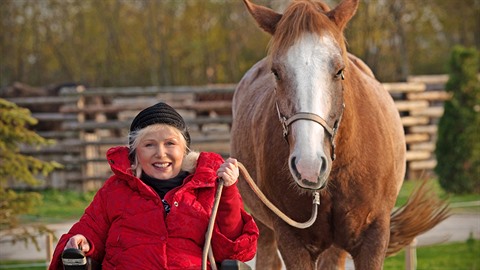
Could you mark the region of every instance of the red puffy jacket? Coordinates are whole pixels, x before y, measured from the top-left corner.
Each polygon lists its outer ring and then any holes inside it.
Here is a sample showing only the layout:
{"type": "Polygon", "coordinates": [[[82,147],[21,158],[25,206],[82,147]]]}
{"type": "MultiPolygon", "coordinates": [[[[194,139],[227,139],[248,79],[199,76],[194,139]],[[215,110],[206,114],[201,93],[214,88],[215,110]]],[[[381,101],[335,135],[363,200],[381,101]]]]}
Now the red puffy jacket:
{"type": "MultiPolygon", "coordinates": [[[[131,173],[127,147],[113,147],[107,153],[107,159],[114,173],[99,190],[81,218],[58,242],[49,269],[62,269],[61,254],[69,238],[76,234],[83,234],[90,243],[91,249],[86,255],[97,261],[102,263],[102,269],[200,269],[204,243],[216,189],[216,171],[223,162],[220,155],[213,153],[201,153],[198,158],[195,171],[185,179],[183,185],[168,192],[165,197],[172,209],[166,214],[160,198],[154,190],[131,173]]],[[[211,243],[215,259],[220,262],[226,259],[245,261],[251,260],[255,255],[258,236],[258,229],[251,216],[244,211],[237,186],[224,187],[211,243]],[[238,235],[232,239],[228,235],[238,235]]]]}

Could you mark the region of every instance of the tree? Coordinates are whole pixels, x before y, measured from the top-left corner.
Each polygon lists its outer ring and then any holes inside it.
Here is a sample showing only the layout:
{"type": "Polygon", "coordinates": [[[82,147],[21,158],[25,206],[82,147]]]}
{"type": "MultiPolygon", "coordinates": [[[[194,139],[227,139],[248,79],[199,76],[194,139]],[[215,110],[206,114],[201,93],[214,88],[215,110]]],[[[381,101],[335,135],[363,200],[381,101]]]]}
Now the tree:
{"type": "MultiPolygon", "coordinates": [[[[34,208],[32,207],[42,201],[39,192],[17,192],[9,187],[12,184],[17,184],[22,183],[28,186],[36,186],[42,182],[37,178],[38,173],[46,175],[54,169],[62,166],[55,162],[45,162],[37,159],[31,156],[23,155],[20,151],[20,144],[37,146],[52,143],[27,128],[37,123],[36,119],[32,117],[28,109],[22,108],[4,99],[0,99],[0,230],[8,232],[2,236],[13,236],[13,241],[22,240],[27,242],[29,239],[38,246],[32,233],[26,230],[16,233],[12,230],[19,226],[19,215],[28,213],[34,208]]],[[[47,230],[44,226],[39,225],[34,228],[39,232],[43,232],[47,230]]]]}
{"type": "Polygon", "coordinates": [[[455,193],[464,193],[471,192],[480,193],[480,89],[480,83],[477,75],[480,70],[480,59],[479,52],[473,48],[468,49],[460,46],[455,46],[451,54],[450,63],[450,78],[446,85],[446,90],[452,93],[452,98],[444,104],[444,114],[439,122],[438,129],[438,136],[435,153],[437,158],[437,165],[435,169],[442,187],[447,191],[455,193]]]}
{"type": "MultiPolygon", "coordinates": [[[[38,86],[68,82],[80,82],[93,86],[197,85],[212,83],[234,83],[239,81],[245,71],[264,56],[270,35],[258,29],[241,0],[164,0],[160,1],[76,0],[63,1],[55,0],[30,1],[0,0],[0,88],[16,81],[38,86]]],[[[407,75],[445,73],[450,49],[456,44],[480,48],[480,0],[425,0],[421,1],[391,0],[362,0],[356,14],[345,31],[350,51],[364,60],[381,81],[405,80],[407,75]]],[[[268,6],[282,13],[291,0],[254,0],[259,4],[268,6]]],[[[325,0],[332,8],[341,0],[325,0]]]]}

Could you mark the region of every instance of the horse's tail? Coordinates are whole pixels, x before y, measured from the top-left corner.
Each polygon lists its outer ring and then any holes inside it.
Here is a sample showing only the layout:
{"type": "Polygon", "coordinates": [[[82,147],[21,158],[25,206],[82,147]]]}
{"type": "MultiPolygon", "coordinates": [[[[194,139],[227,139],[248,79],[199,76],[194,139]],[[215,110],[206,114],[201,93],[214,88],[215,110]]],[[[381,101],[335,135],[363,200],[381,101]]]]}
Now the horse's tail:
{"type": "Polygon", "coordinates": [[[439,199],[428,187],[426,179],[421,185],[419,185],[409,198],[406,204],[396,210],[391,214],[390,235],[390,239],[387,251],[387,257],[392,255],[400,251],[404,247],[411,243],[415,237],[431,229],[450,216],[448,205],[446,201],[439,199]]]}

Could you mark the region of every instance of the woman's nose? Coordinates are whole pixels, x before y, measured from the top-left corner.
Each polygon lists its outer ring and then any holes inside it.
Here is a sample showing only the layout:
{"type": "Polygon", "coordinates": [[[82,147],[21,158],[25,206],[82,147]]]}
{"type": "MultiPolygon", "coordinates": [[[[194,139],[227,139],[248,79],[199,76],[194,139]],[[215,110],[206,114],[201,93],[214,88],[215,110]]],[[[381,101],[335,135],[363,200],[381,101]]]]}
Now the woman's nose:
{"type": "Polygon", "coordinates": [[[166,152],[165,153],[165,148],[161,145],[160,144],[157,148],[156,154],[158,157],[162,157],[164,156],[166,152]]]}

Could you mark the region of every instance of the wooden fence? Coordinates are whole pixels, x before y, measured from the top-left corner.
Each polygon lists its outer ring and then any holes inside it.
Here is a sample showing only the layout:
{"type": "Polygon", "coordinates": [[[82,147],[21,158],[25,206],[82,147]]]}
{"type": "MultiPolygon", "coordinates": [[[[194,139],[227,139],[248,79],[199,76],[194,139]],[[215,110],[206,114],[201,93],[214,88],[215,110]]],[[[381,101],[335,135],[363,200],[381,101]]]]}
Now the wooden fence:
{"type": "MultiPolygon", "coordinates": [[[[215,151],[227,157],[229,153],[229,144],[231,120],[231,102],[235,85],[208,85],[202,86],[104,88],[86,88],[82,86],[62,88],[59,95],[53,96],[6,98],[18,105],[30,109],[33,116],[39,120],[38,133],[43,137],[57,140],[54,145],[40,149],[23,147],[22,152],[46,160],[54,160],[64,165],[63,169],[55,171],[44,180],[44,187],[65,188],[83,190],[94,190],[101,186],[111,173],[104,157],[107,149],[114,145],[126,145],[129,125],[134,116],[142,109],[159,101],[164,101],[176,108],[185,119],[190,129],[192,140],[192,148],[199,151],[215,151]]],[[[407,83],[383,83],[384,87],[390,92],[402,117],[402,121],[405,128],[407,144],[407,178],[417,178],[421,176],[430,177],[436,163],[434,152],[438,119],[443,115],[443,102],[450,97],[443,89],[447,76],[419,76],[410,78],[407,83]]]]}

